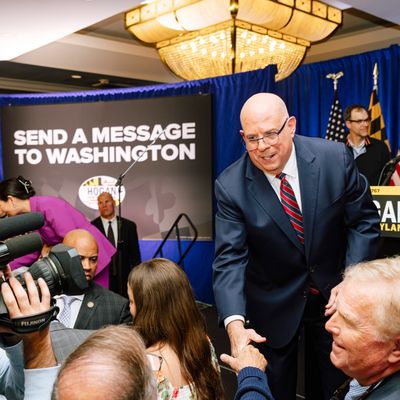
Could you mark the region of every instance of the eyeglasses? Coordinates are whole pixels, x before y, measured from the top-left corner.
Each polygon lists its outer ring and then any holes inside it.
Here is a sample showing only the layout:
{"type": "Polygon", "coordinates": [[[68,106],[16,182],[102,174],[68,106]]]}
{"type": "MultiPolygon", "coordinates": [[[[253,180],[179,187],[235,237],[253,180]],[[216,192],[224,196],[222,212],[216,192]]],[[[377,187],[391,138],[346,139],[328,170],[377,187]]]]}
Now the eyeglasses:
{"type": "Polygon", "coordinates": [[[151,353],[147,353],[146,355],[150,366],[152,370],[152,371],[159,372],[160,372],[163,361],[163,357],[159,355],[151,353]]]}
{"type": "Polygon", "coordinates": [[[279,140],[279,136],[285,127],[287,122],[290,119],[288,118],[287,117],[282,126],[278,131],[266,132],[260,137],[251,134],[249,135],[245,135],[242,130],[242,135],[244,139],[245,143],[247,149],[251,151],[257,149],[261,140],[264,144],[273,145],[275,145],[279,140]]]}
{"type": "Polygon", "coordinates": [[[350,122],[360,124],[364,123],[369,124],[371,121],[371,119],[369,118],[365,119],[357,120],[349,120],[350,122]]]}

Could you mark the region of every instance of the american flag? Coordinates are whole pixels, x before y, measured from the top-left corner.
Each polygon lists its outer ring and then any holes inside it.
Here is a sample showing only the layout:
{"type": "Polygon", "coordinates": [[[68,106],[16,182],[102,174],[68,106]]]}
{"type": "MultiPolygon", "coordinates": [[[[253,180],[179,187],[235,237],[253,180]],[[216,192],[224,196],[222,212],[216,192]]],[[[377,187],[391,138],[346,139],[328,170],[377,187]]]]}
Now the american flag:
{"type": "Polygon", "coordinates": [[[394,172],[390,180],[389,186],[400,186],[400,163],[399,161],[396,165],[395,171],[394,172]]]}
{"type": "Polygon", "coordinates": [[[325,139],[332,140],[338,142],[345,142],[346,135],[345,130],[345,124],[343,118],[342,108],[341,107],[336,88],[334,94],[333,104],[332,104],[327,127],[325,139]]]}

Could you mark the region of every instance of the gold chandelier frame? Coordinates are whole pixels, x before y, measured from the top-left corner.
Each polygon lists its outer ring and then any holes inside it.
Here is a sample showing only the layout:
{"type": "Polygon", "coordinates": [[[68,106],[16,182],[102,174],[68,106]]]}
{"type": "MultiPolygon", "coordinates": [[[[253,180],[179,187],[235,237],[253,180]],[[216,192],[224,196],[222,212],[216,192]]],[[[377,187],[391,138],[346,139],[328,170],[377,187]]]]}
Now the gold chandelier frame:
{"type": "Polygon", "coordinates": [[[125,25],[129,32],[142,42],[155,46],[163,62],[177,75],[187,80],[199,79],[258,69],[276,63],[278,70],[275,80],[280,80],[290,75],[299,65],[303,59],[307,48],[314,42],[322,40],[334,31],[342,21],[342,11],[315,0],[156,0],[141,5],[126,13],[125,18],[125,25]]]}

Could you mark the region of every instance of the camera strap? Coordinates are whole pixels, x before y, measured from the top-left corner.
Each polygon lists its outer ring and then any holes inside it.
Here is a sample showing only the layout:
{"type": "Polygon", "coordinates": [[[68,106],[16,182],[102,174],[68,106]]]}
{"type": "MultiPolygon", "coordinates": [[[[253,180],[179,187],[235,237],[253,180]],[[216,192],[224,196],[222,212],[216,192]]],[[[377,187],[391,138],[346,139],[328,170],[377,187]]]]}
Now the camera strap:
{"type": "Polygon", "coordinates": [[[0,317],[0,325],[5,325],[11,328],[14,332],[22,334],[27,333],[31,333],[36,331],[41,330],[48,326],[53,319],[55,319],[58,313],[59,309],[57,306],[53,305],[47,311],[29,316],[10,319],[6,317],[0,317]]]}

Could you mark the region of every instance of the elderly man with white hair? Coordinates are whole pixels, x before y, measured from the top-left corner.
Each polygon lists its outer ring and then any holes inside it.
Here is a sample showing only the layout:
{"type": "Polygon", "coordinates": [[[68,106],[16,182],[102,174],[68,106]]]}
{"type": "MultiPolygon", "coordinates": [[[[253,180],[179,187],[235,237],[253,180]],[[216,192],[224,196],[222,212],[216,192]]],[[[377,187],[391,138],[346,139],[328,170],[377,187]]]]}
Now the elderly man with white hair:
{"type": "MultiPolygon", "coordinates": [[[[400,257],[396,257],[360,263],[346,269],[343,282],[337,298],[337,310],[326,324],[326,329],[333,335],[333,342],[331,354],[331,360],[334,365],[352,378],[346,400],[362,399],[375,400],[380,399],[391,400],[400,399],[400,257]]],[[[336,391],[336,398],[341,398],[339,394],[347,392],[347,387],[344,385],[336,391]]]]}

